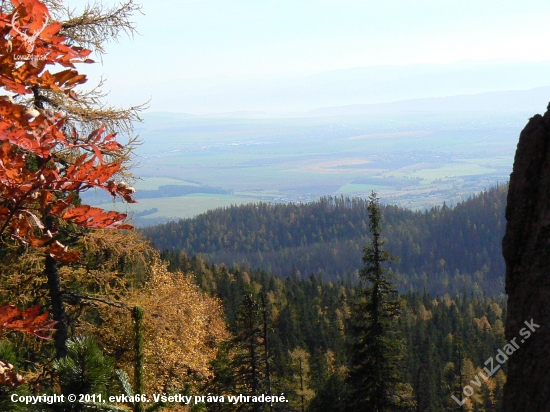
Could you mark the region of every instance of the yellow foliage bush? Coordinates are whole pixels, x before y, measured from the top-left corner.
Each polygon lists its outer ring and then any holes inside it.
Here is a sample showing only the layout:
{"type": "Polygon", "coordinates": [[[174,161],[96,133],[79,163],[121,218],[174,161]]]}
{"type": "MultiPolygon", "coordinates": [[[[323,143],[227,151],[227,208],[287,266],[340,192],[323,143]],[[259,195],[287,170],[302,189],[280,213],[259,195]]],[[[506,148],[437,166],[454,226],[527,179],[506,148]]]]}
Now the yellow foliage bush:
{"type": "MultiPolygon", "coordinates": [[[[144,324],[145,382],[145,391],[150,394],[182,389],[186,385],[194,386],[212,377],[210,362],[217,356],[217,345],[230,337],[223,318],[223,311],[219,300],[211,297],[200,290],[191,277],[179,272],[171,273],[166,264],[155,258],[150,268],[150,277],[143,288],[135,291],[128,299],[129,308],[137,304],[145,310],[144,324]]],[[[129,310],[110,310],[105,317],[106,325],[101,329],[111,331],[104,338],[104,343],[114,352],[122,355],[120,364],[132,377],[133,357],[133,326],[129,310]]]]}

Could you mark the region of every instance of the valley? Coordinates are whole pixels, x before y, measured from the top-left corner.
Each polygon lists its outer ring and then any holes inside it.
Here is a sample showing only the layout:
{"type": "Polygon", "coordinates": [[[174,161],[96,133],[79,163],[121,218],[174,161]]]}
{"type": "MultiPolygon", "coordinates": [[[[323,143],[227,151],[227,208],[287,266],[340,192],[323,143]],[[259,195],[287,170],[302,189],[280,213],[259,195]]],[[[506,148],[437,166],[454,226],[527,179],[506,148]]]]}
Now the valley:
{"type": "Polygon", "coordinates": [[[413,210],[420,210],[443,204],[454,205],[476,193],[509,179],[519,132],[531,114],[498,112],[442,113],[424,112],[274,119],[200,117],[174,114],[148,114],[139,128],[141,143],[136,149],[137,205],[112,204],[108,196],[85,195],[87,201],[121,211],[133,212],[138,226],[145,226],[175,219],[192,217],[211,209],[261,201],[274,203],[309,202],[325,195],[366,197],[374,189],[384,203],[398,205],[413,210]],[[156,210],[153,214],[142,212],[156,210]]]}

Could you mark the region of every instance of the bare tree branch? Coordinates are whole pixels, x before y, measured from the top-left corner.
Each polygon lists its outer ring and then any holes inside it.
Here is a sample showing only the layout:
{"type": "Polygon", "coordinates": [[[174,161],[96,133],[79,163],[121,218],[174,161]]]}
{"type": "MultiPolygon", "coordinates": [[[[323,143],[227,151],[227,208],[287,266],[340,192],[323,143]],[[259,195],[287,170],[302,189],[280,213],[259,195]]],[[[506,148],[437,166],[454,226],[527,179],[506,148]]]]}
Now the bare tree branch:
{"type": "Polygon", "coordinates": [[[75,9],[65,8],[64,11],[67,17],[62,23],[62,29],[60,34],[68,38],[69,42],[87,48],[92,49],[100,58],[106,52],[104,47],[105,43],[112,41],[117,41],[123,32],[132,37],[137,32],[135,24],[131,19],[132,15],[137,12],[141,12],[142,6],[137,4],[132,0],[128,0],[114,7],[109,8],[101,3],[88,4],[82,12],[77,14],[75,9]]]}

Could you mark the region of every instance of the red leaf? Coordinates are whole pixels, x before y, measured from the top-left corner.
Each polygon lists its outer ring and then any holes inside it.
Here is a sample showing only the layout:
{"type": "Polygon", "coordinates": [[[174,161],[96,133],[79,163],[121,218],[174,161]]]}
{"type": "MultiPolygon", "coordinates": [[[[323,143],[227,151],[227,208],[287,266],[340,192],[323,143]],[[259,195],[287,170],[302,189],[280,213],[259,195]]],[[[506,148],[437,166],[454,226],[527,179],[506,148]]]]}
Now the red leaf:
{"type": "Polygon", "coordinates": [[[61,23],[57,22],[48,25],[45,29],[41,31],[40,36],[42,39],[47,40],[51,40],[51,37],[56,34],[60,31],[62,27],[61,23]]]}
{"type": "Polygon", "coordinates": [[[70,250],[65,246],[62,245],[58,242],[53,242],[47,247],[46,251],[50,256],[61,262],[66,263],[72,263],[77,262],[81,259],[78,251],[70,250]]]}
{"type": "Polygon", "coordinates": [[[92,148],[97,158],[99,159],[100,163],[103,163],[103,156],[101,152],[97,146],[92,146],[92,148]]]}
{"type": "Polygon", "coordinates": [[[63,214],[63,219],[70,221],[78,225],[90,228],[118,228],[125,229],[128,227],[118,227],[122,226],[122,222],[126,219],[127,215],[114,211],[106,211],[100,208],[87,205],[80,205],[82,206],[77,206],[70,209],[63,214]]]}
{"type": "Polygon", "coordinates": [[[43,339],[51,339],[51,335],[54,331],[53,326],[58,322],[54,321],[47,321],[48,313],[40,314],[40,306],[38,305],[29,308],[21,312],[16,306],[5,303],[0,306],[0,331],[8,329],[30,334],[31,334],[43,339]]]}

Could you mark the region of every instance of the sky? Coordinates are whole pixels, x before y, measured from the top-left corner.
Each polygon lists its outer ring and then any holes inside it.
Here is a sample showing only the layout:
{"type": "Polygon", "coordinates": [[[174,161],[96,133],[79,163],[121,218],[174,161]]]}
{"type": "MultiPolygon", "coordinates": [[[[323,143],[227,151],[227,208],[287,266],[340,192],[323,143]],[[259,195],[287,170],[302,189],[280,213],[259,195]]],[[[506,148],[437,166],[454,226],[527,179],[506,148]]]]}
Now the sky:
{"type": "MultiPolygon", "coordinates": [[[[136,14],[135,20],[139,34],[131,39],[123,36],[118,42],[107,46],[108,54],[103,57],[103,63],[84,68],[92,80],[105,76],[114,101],[126,103],[127,99],[150,100],[152,110],[169,110],[177,103],[163,104],[163,100],[177,102],[177,94],[191,90],[215,88],[237,82],[240,88],[283,79],[312,75],[333,70],[385,65],[442,64],[464,61],[550,61],[550,2],[530,0],[387,0],[142,0],[143,14],[136,14]],[[172,90],[173,94],[169,100],[165,98],[172,90]]],[[[82,1],[64,0],[68,5],[80,6],[82,1]]],[[[103,4],[116,4],[108,0],[103,0],[103,4]]],[[[200,110],[208,112],[208,103],[200,110]]]]}

